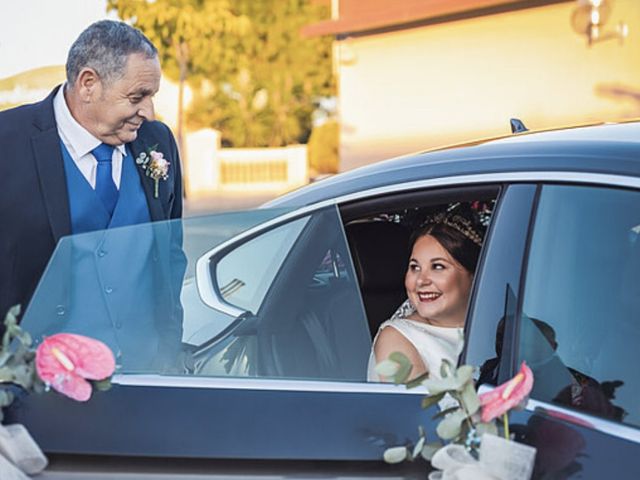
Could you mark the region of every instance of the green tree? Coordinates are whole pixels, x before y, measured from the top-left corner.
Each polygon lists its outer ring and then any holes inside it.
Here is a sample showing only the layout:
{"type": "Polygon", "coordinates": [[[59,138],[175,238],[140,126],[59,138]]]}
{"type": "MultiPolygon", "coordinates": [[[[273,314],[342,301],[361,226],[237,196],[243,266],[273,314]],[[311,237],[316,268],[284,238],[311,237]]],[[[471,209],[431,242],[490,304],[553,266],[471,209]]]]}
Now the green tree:
{"type": "Polygon", "coordinates": [[[237,45],[239,39],[250,30],[250,22],[247,17],[235,13],[229,0],[108,0],[107,11],[116,11],[119,17],[129,22],[144,32],[157,47],[164,73],[171,79],[179,83],[178,118],[178,142],[182,145],[183,107],[184,87],[187,82],[193,82],[200,77],[209,77],[213,71],[218,79],[222,80],[233,71],[233,52],[237,45]]]}
{"type": "Polygon", "coordinates": [[[331,38],[304,39],[300,34],[301,27],[327,17],[326,6],[317,5],[307,0],[181,0],[109,0],[109,7],[143,31],[159,46],[163,66],[169,78],[186,80],[194,91],[194,100],[187,114],[187,124],[192,128],[212,127],[221,131],[223,144],[231,146],[280,146],[295,142],[307,142],[311,129],[311,116],[319,97],[334,95],[335,88],[331,70],[331,38]]]}

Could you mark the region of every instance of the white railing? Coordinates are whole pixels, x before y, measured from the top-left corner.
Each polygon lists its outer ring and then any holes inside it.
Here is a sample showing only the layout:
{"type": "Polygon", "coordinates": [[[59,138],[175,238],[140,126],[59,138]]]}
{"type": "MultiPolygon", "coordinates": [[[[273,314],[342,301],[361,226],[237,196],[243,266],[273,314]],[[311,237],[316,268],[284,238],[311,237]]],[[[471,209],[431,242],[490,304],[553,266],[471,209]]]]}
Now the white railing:
{"type": "Polygon", "coordinates": [[[219,148],[219,136],[214,130],[202,130],[187,135],[185,153],[187,195],[194,196],[224,191],[258,191],[279,193],[287,191],[308,183],[307,145],[297,145],[273,148],[219,148]]]}

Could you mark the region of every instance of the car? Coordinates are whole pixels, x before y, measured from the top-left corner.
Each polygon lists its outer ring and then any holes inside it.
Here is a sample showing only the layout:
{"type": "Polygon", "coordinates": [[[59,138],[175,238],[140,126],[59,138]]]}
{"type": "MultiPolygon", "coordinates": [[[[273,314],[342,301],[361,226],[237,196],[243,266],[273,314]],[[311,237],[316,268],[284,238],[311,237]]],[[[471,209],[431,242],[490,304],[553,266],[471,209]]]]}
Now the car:
{"type": "Polygon", "coordinates": [[[135,472],[153,479],[160,467],[177,475],[197,472],[217,478],[309,478],[424,478],[427,463],[384,464],[381,456],[387,447],[415,442],[420,424],[434,439],[434,411],[420,409],[423,390],[366,381],[367,362],[376,328],[406,299],[403,283],[410,231],[435,212],[462,208],[474,210],[486,231],[469,304],[460,363],[476,365],[479,390],[487,390],[515,375],[523,359],[531,367],[536,381],[525,410],[512,414],[512,428],[518,440],[537,447],[534,478],[639,478],[640,468],[634,456],[640,454],[640,348],[640,122],[626,122],[511,135],[405,156],[326,178],[266,203],[261,208],[83,234],[61,239],[21,324],[37,341],[60,331],[73,331],[104,340],[114,349],[119,367],[108,391],[95,391],[91,400],[81,405],[54,393],[19,397],[9,412],[9,420],[23,423],[53,461],[43,478],[62,478],[65,472],[135,472]],[[81,248],[88,250],[93,263],[82,269],[75,260],[81,248]],[[148,277],[126,278],[139,261],[147,266],[148,277]]]}

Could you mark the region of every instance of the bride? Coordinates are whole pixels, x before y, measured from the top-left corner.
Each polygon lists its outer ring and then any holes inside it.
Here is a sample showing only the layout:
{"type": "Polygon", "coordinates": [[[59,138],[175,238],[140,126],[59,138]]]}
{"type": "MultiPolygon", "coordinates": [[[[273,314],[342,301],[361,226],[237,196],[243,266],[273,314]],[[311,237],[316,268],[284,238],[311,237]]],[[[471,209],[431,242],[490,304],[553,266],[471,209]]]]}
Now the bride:
{"type": "Polygon", "coordinates": [[[411,244],[411,254],[405,278],[405,286],[408,298],[398,309],[390,319],[382,323],[375,337],[368,367],[368,381],[390,381],[375,372],[375,365],[388,357],[393,352],[400,352],[407,356],[413,366],[409,378],[414,378],[428,371],[433,378],[440,378],[440,364],[445,358],[455,366],[463,341],[463,331],[472,282],[483,238],[468,219],[458,214],[439,214],[413,234],[411,244]]]}

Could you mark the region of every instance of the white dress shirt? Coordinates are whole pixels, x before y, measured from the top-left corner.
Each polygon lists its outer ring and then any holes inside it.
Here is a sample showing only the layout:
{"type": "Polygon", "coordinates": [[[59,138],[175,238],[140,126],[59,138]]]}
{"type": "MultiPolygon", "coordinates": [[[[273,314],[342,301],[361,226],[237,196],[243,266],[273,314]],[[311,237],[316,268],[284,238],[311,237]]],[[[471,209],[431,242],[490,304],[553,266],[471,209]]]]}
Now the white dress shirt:
{"type": "MultiPolygon", "coordinates": [[[[73,160],[89,184],[95,189],[96,180],[97,160],[90,152],[102,143],[74,119],[65,100],[64,93],[65,84],[58,91],[53,102],[54,114],[57,126],[58,133],[73,160]]],[[[124,144],[114,148],[112,159],[112,175],[115,185],[119,190],[123,157],[127,154],[124,144]]]]}

